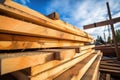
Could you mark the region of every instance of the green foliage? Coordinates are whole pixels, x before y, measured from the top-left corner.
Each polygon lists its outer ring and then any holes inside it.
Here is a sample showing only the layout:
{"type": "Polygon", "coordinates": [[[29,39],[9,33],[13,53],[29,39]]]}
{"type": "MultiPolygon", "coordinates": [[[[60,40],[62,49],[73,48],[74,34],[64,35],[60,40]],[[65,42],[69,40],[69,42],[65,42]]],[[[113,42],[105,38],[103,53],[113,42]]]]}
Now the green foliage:
{"type": "Polygon", "coordinates": [[[119,29],[115,31],[116,35],[117,42],[120,43],[120,29],[119,29]]]}
{"type": "Polygon", "coordinates": [[[101,36],[97,36],[96,43],[96,44],[100,45],[98,44],[104,44],[105,43],[101,36]]]}

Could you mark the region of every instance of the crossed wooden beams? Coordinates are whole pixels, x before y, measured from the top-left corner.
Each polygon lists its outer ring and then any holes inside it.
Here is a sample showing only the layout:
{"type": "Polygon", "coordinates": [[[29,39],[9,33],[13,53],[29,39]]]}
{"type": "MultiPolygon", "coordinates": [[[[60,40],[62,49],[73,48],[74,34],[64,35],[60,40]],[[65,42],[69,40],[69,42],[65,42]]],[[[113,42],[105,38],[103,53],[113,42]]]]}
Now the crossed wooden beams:
{"type": "Polygon", "coordinates": [[[115,48],[116,54],[119,61],[120,59],[120,52],[119,52],[117,43],[115,35],[114,26],[115,23],[120,22],[120,17],[119,17],[112,19],[111,13],[110,10],[109,3],[108,2],[106,3],[109,17],[109,20],[105,21],[103,21],[91,24],[87,25],[84,26],[84,29],[86,29],[98,27],[106,25],[111,25],[111,29],[113,37],[115,48]]]}

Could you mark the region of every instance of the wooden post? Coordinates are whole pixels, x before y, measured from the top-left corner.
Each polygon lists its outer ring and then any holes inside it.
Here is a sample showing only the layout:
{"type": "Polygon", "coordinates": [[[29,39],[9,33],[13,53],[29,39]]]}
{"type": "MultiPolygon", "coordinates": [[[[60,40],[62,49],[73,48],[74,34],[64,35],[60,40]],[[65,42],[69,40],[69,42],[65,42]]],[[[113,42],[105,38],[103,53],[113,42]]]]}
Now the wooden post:
{"type": "Polygon", "coordinates": [[[106,2],[108,13],[110,21],[111,28],[112,32],[113,39],[114,41],[115,49],[118,61],[119,59],[120,61],[120,54],[118,50],[118,47],[116,38],[114,28],[114,24],[113,23],[111,14],[109,4],[110,3],[106,2]]]}

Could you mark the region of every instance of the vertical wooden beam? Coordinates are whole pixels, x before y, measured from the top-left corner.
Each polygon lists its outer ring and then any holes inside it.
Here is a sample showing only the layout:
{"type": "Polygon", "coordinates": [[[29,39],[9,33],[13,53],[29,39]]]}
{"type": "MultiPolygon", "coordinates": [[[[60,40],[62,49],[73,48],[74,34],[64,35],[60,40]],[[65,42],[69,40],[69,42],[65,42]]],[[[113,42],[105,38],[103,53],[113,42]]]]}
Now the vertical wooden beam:
{"type": "Polygon", "coordinates": [[[114,24],[113,23],[111,14],[109,4],[110,3],[106,2],[108,13],[110,21],[111,28],[113,37],[115,48],[116,53],[118,61],[119,59],[120,61],[120,54],[118,48],[118,46],[115,34],[114,28],[114,24]]]}

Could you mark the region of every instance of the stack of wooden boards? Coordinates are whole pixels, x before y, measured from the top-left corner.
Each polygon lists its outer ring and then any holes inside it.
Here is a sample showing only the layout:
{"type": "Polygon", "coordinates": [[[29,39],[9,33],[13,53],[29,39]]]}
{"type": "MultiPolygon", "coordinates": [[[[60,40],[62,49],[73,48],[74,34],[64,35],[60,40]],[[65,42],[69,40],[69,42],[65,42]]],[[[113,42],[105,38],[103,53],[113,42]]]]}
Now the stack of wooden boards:
{"type": "MultiPolygon", "coordinates": [[[[100,63],[100,67],[101,77],[102,78],[105,80],[113,80],[111,79],[115,80],[119,80],[120,78],[120,61],[118,61],[116,57],[110,57],[112,58],[108,57],[104,57],[100,63]]],[[[102,79],[101,78],[101,80],[102,80],[102,79]]]]}
{"type": "Polygon", "coordinates": [[[49,18],[43,15],[28,8],[22,6],[10,0],[2,0],[0,4],[0,76],[1,80],[5,80],[1,77],[8,73],[12,75],[19,80],[81,80],[97,80],[99,75],[98,73],[99,65],[102,54],[100,51],[96,51],[93,49],[94,45],[84,45],[93,41],[93,39],[90,35],[75,27],[60,20],[58,20],[58,16],[57,15],[52,16],[52,17],[56,17],[57,16],[57,18],[49,18]]]}
{"type": "MultiPolygon", "coordinates": [[[[99,46],[95,46],[96,51],[97,50],[101,50],[103,52],[103,56],[112,56],[110,57],[115,56],[116,56],[115,49],[116,48],[112,45],[97,45],[99,46]]],[[[120,46],[118,46],[118,50],[120,50],[120,46]]]]}

